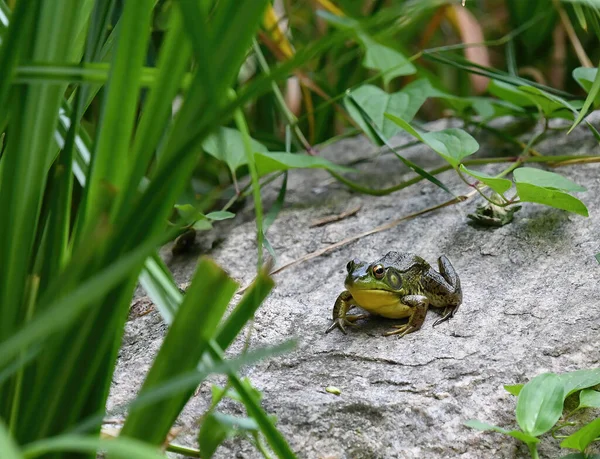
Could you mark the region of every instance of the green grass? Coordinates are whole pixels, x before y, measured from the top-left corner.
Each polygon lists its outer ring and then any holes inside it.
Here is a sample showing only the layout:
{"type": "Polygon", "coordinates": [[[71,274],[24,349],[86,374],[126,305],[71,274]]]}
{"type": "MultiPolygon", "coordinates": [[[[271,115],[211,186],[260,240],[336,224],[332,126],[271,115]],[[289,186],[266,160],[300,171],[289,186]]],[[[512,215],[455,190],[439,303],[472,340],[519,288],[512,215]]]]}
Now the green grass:
{"type": "MultiPolygon", "coordinates": [[[[288,344],[227,359],[223,356],[274,287],[263,261],[263,248],[276,257],[265,233],[285,203],[287,174],[273,207],[263,210],[260,187],[294,168],[321,168],[355,191],[377,195],[390,194],[426,179],[455,195],[435,176],[451,168],[488,200],[487,186],[501,193],[504,207],[527,201],[587,215],[586,205],[570,194],[583,189],[559,175],[521,167],[524,163],[552,161],[534,154],[534,143],[546,134],[550,118],[567,118],[575,128],[599,103],[600,71],[582,67],[573,54],[564,62],[572,76],[560,88],[515,74],[520,66],[538,65],[543,73],[550,70],[524,44],[546,55],[560,8],[564,10],[591,59],[600,60],[597,48],[586,46],[600,35],[598,2],[563,2],[531,18],[512,0],[494,2],[493,8],[506,8],[510,20],[479,46],[507,52],[505,60],[493,67],[465,59],[465,44],[448,44],[449,38],[437,30],[424,47],[417,44],[444,2],[337,2],[344,15],[312,9],[309,2],[289,3],[290,54],[284,60],[272,30],[262,21],[272,2],[228,0],[0,0],[0,368],[0,450],[7,458],[52,457],[95,457],[97,450],[107,450],[115,457],[163,457],[158,450],[196,386],[212,373],[226,374],[229,383],[201,420],[200,450],[213,451],[220,444],[213,439],[244,434],[262,453],[290,459],[294,454],[249,382],[238,377],[238,368],[290,348],[288,344]],[[210,221],[230,216],[246,196],[252,196],[256,217],[257,271],[255,282],[229,315],[225,312],[237,286],[215,263],[202,258],[186,295],[181,294],[156,250],[185,230],[206,228],[210,221]],[[107,397],[134,289],[139,281],[171,328],[137,398],[131,401],[121,437],[115,440],[99,439],[107,397]],[[430,172],[403,157],[400,150],[389,148],[416,176],[388,189],[372,190],[342,174],[357,171],[302,152],[362,130],[376,145],[389,145],[390,137],[403,130],[429,146],[449,163],[430,172]],[[467,130],[473,125],[493,131],[486,123],[505,114],[540,123],[545,129],[526,144],[506,133],[497,134],[516,148],[514,154],[506,158],[469,158],[479,147],[467,130]],[[443,107],[465,121],[465,129],[426,132],[415,119],[429,103],[438,117],[443,107]],[[285,81],[295,73],[304,89],[296,114],[285,104],[285,81]],[[243,405],[249,417],[233,419],[217,412],[222,397],[231,397],[243,405]],[[486,94],[474,94],[467,81],[470,74],[486,75],[492,82],[486,94]],[[509,166],[496,178],[465,167],[505,161],[509,166]],[[517,193],[509,193],[513,170],[517,193]],[[175,209],[187,209],[188,218],[179,217],[175,209]],[[463,173],[478,181],[470,184],[463,173]]],[[[554,161],[598,161],[596,156],[558,157],[554,161]]],[[[482,17],[474,2],[466,2],[475,18],[482,17]]]]}

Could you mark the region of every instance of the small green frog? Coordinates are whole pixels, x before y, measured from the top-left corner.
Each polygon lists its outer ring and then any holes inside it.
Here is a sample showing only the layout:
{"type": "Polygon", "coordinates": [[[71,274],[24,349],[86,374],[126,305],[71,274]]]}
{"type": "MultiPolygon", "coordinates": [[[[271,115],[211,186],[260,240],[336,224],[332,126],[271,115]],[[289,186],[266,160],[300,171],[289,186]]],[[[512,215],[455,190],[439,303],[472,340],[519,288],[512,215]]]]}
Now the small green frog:
{"type": "Polygon", "coordinates": [[[345,325],[354,326],[356,321],[368,317],[368,314],[347,315],[348,311],[355,306],[359,306],[370,313],[393,319],[409,317],[407,324],[394,326],[395,330],[385,333],[384,336],[397,335],[403,336],[420,329],[424,321],[429,306],[445,308],[442,317],[433,324],[433,327],[453,317],[462,301],[462,291],[459,277],[447,257],[443,255],[438,259],[439,272],[435,271],[423,258],[410,253],[389,252],[382,258],[372,263],[368,263],[355,259],[346,264],[348,273],[345,282],[346,290],[339,295],[333,308],[333,324],[326,330],[326,334],[338,327],[346,335],[345,325]]]}

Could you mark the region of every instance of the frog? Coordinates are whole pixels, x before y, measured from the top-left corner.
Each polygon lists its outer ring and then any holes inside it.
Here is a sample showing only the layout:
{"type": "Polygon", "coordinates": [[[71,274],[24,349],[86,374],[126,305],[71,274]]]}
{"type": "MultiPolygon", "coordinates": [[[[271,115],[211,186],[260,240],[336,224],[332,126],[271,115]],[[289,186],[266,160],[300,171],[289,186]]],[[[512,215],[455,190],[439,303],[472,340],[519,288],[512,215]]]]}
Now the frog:
{"type": "Polygon", "coordinates": [[[355,259],[348,262],[346,268],[345,290],[338,296],[333,308],[333,322],[325,333],[329,333],[337,328],[347,335],[346,326],[356,326],[357,321],[367,318],[372,314],[392,319],[409,318],[407,323],[393,326],[393,330],[386,332],[384,336],[398,335],[401,337],[417,331],[422,327],[429,307],[444,308],[441,317],[433,323],[434,327],[452,318],[462,303],[462,290],[459,276],[448,258],[442,254],[438,259],[438,272],[425,259],[412,253],[391,251],[384,256],[372,263],[355,259]],[[371,314],[347,314],[354,306],[358,306],[371,314]]]}
{"type": "Polygon", "coordinates": [[[511,207],[496,205],[505,201],[498,193],[492,193],[487,202],[482,205],[478,205],[475,212],[467,215],[474,225],[489,227],[500,227],[513,222],[514,214],[521,209],[521,206],[511,206],[511,207]]]}

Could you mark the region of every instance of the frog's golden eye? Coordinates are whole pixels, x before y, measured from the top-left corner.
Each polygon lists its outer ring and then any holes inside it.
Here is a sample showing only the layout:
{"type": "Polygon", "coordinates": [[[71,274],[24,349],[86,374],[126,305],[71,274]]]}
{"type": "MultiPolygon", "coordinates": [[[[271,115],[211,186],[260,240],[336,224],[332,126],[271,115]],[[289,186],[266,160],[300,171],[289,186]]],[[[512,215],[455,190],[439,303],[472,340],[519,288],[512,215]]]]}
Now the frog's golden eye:
{"type": "Polygon", "coordinates": [[[372,270],[374,276],[378,279],[382,279],[385,275],[385,271],[384,267],[380,264],[376,265],[375,265],[372,270]]]}

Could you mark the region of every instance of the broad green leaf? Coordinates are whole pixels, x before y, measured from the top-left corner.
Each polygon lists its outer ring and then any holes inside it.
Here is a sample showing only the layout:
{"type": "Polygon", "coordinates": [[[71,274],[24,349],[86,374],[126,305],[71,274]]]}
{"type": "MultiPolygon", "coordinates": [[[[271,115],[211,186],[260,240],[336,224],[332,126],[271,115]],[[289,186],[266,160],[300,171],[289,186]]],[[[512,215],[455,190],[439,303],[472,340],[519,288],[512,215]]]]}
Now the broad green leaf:
{"type": "Polygon", "coordinates": [[[569,395],[580,390],[595,386],[600,384],[600,368],[595,368],[593,369],[588,369],[580,370],[564,373],[559,376],[564,386],[564,390],[565,398],[569,395]]]}
{"type": "Polygon", "coordinates": [[[215,413],[210,413],[208,416],[204,417],[198,436],[199,449],[201,457],[208,459],[212,458],[217,449],[223,441],[234,433],[235,429],[230,425],[224,423],[217,417],[215,413]]]}
{"type": "MultiPolygon", "coordinates": [[[[400,130],[398,126],[384,116],[386,112],[410,122],[423,104],[430,97],[449,98],[453,97],[433,87],[427,79],[420,79],[407,85],[400,91],[390,94],[373,85],[363,85],[351,92],[354,99],[370,117],[386,138],[390,138],[400,130]]],[[[345,105],[348,112],[375,144],[381,144],[375,133],[370,133],[370,127],[361,114],[346,97],[345,105]]]]}
{"type": "Polygon", "coordinates": [[[586,217],[589,215],[585,204],[578,199],[564,192],[525,183],[516,183],[517,192],[521,201],[541,204],[575,213],[586,217]]]}
{"type": "MultiPolygon", "coordinates": [[[[588,113],[588,111],[596,99],[600,94],[600,72],[597,70],[593,83],[588,92],[588,95],[585,101],[583,106],[580,111],[579,114],[571,127],[568,132],[569,133],[579,124],[588,113]]],[[[600,69],[600,63],[598,67],[600,69]]]]}
{"type": "Polygon", "coordinates": [[[404,130],[424,143],[434,150],[454,167],[457,167],[464,158],[474,153],[479,149],[479,145],[475,139],[468,133],[460,129],[452,128],[434,132],[426,132],[415,129],[408,123],[404,120],[386,112],[385,116],[394,122],[404,130]]]}
{"type": "Polygon", "coordinates": [[[587,390],[582,390],[579,394],[579,404],[578,408],[600,408],[600,391],[585,389],[587,390]]]}
{"type": "Polygon", "coordinates": [[[226,211],[214,211],[205,215],[206,218],[210,220],[219,221],[234,218],[236,214],[226,211]]]}
{"type": "Polygon", "coordinates": [[[365,67],[379,71],[383,73],[382,78],[386,87],[391,80],[398,76],[414,74],[417,70],[412,63],[402,54],[394,49],[376,42],[365,35],[361,34],[361,40],[366,50],[366,54],[363,63],[365,67]]]}
{"type": "Polygon", "coordinates": [[[519,89],[515,86],[501,81],[492,80],[488,86],[488,91],[500,99],[519,107],[530,107],[535,105],[532,98],[528,97],[519,89]]]}
{"type": "Polygon", "coordinates": [[[507,191],[512,187],[512,183],[510,180],[502,178],[496,178],[485,173],[481,172],[477,172],[467,168],[461,164],[460,167],[461,170],[471,176],[488,186],[497,193],[501,195],[507,191]]]}
{"type": "Polygon", "coordinates": [[[16,443],[11,436],[7,428],[2,419],[0,419],[0,450],[2,453],[2,459],[22,459],[23,457],[19,451],[18,447],[16,443]]]}
{"type": "MultiPolygon", "coordinates": [[[[448,193],[454,196],[447,186],[443,184],[440,180],[411,161],[398,154],[390,144],[388,140],[375,123],[359,104],[356,101],[351,93],[347,93],[347,100],[360,115],[365,123],[369,126],[371,132],[375,135],[377,140],[388,147],[392,151],[393,151],[396,157],[407,166],[414,170],[418,174],[441,188],[448,193]]],[[[335,173],[331,173],[335,178],[335,173]]]]}
{"type": "MultiPolygon", "coordinates": [[[[204,150],[216,158],[227,163],[233,175],[240,166],[247,164],[242,135],[238,130],[226,127],[222,127],[218,132],[207,137],[202,144],[204,150]]],[[[251,141],[254,152],[267,152],[267,148],[256,140],[251,141]]]]}
{"type": "Polygon", "coordinates": [[[111,439],[102,439],[96,436],[93,437],[89,436],[64,435],[38,441],[27,445],[23,451],[23,455],[24,459],[31,459],[53,453],[64,453],[69,452],[90,454],[95,455],[99,449],[104,451],[111,457],[122,459],[164,459],[165,457],[158,448],[153,447],[141,441],[122,437],[111,439]]]}
{"type": "Polygon", "coordinates": [[[600,419],[599,417],[585,426],[569,436],[561,442],[560,447],[569,448],[575,449],[583,453],[586,449],[596,438],[600,436],[600,419]]]}
{"type": "Polygon", "coordinates": [[[190,224],[196,222],[205,221],[208,225],[208,229],[213,226],[206,220],[217,221],[234,218],[236,214],[226,211],[215,211],[208,214],[204,214],[191,204],[179,204],[174,206],[185,223],[190,224]]]}
{"type": "Polygon", "coordinates": [[[255,152],[254,158],[258,173],[261,176],[278,171],[283,171],[291,169],[306,168],[316,168],[339,172],[353,172],[353,169],[335,164],[319,156],[313,156],[297,153],[297,154],[278,152],[268,152],[255,152]]]}
{"type": "MultiPolygon", "coordinates": [[[[579,67],[574,69],[572,73],[573,77],[582,88],[589,94],[598,73],[598,68],[579,67]]],[[[596,106],[600,105],[600,91],[594,99],[594,105],[596,106]]]]}
{"type": "MultiPolygon", "coordinates": [[[[393,135],[399,132],[399,128],[392,122],[384,116],[386,112],[391,113],[410,122],[427,98],[421,91],[410,92],[408,91],[401,91],[391,94],[389,94],[377,87],[372,85],[364,85],[351,92],[356,101],[371,118],[384,135],[386,139],[390,139],[393,135]]],[[[376,134],[370,132],[370,127],[361,114],[353,105],[346,100],[345,105],[349,113],[371,139],[374,144],[381,145],[381,141],[377,138],[376,134]]]]}
{"type": "Polygon", "coordinates": [[[571,192],[586,191],[586,188],[581,186],[567,178],[559,174],[534,168],[526,167],[517,168],[513,173],[516,183],[526,183],[540,187],[553,189],[571,192]]]}
{"type": "Polygon", "coordinates": [[[563,402],[563,385],[560,379],[556,374],[550,373],[546,373],[537,376],[527,383],[520,392],[517,403],[516,412],[516,418],[519,425],[524,432],[528,434],[536,437],[550,430],[558,420],[562,414],[563,402]]]}
{"type": "Polygon", "coordinates": [[[489,424],[476,420],[470,420],[463,423],[467,426],[478,430],[485,431],[493,431],[507,435],[511,436],[524,442],[528,444],[535,444],[539,442],[537,438],[520,431],[514,430],[509,431],[494,425],[489,424]]]}
{"type": "Polygon", "coordinates": [[[512,385],[505,385],[503,386],[506,391],[515,396],[518,396],[524,386],[524,384],[516,384],[512,385]]]}

